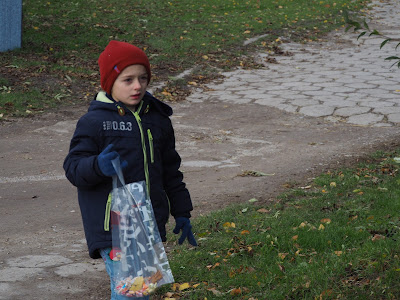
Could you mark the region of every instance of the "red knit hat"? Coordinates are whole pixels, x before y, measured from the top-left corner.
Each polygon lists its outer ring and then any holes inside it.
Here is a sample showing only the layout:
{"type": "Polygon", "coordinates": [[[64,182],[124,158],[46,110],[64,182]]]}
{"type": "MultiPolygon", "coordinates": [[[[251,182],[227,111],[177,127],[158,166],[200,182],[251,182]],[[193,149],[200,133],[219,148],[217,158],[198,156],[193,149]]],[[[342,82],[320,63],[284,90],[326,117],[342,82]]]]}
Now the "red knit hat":
{"type": "Polygon", "coordinates": [[[100,70],[101,82],[101,88],[109,94],[111,94],[111,90],[116,79],[123,70],[127,67],[131,65],[138,64],[143,65],[146,69],[149,83],[151,76],[150,64],[148,59],[146,55],[142,50],[135,46],[125,42],[121,42],[112,40],[100,55],[98,61],[99,66],[100,70]]]}

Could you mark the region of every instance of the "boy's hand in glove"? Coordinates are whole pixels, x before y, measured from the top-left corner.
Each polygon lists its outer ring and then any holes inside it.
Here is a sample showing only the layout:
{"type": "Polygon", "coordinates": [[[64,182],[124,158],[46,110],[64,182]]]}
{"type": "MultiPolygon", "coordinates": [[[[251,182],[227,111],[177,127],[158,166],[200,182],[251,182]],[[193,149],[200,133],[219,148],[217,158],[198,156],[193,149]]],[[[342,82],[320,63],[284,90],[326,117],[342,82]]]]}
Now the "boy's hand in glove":
{"type": "MultiPolygon", "coordinates": [[[[97,163],[100,170],[105,176],[107,176],[111,177],[116,174],[116,172],[112,164],[112,160],[120,156],[119,155],[116,151],[111,151],[113,144],[109,144],[98,156],[97,159],[97,163]]],[[[121,169],[124,169],[128,165],[126,160],[121,163],[121,169]]]]}
{"type": "Polygon", "coordinates": [[[182,234],[177,242],[181,245],[185,240],[187,238],[189,243],[193,246],[197,246],[197,243],[191,230],[192,226],[190,222],[189,218],[183,217],[178,217],[174,220],[176,221],[176,225],[173,231],[173,233],[178,234],[182,229],[182,234]]]}

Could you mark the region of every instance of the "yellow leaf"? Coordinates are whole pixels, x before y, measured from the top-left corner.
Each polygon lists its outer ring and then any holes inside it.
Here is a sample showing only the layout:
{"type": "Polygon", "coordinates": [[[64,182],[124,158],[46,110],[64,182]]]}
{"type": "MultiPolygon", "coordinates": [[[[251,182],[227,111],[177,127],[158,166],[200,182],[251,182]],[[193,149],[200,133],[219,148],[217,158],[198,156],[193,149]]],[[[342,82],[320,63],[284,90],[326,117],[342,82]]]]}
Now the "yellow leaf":
{"type": "Polygon", "coordinates": [[[191,287],[196,288],[201,284],[199,283],[197,284],[195,284],[191,287]]]}
{"type": "Polygon", "coordinates": [[[302,222],[299,226],[299,228],[304,228],[307,224],[307,222],[302,222]]]}
{"type": "Polygon", "coordinates": [[[252,32],[248,30],[247,30],[243,32],[245,33],[243,34],[248,34],[252,32]]]}
{"type": "Polygon", "coordinates": [[[286,259],[285,258],[288,254],[289,253],[278,253],[279,258],[282,260],[286,259]]]}
{"type": "Polygon", "coordinates": [[[226,229],[231,228],[235,228],[235,226],[236,228],[235,223],[231,222],[225,222],[223,225],[224,228],[226,229]]]}
{"type": "Polygon", "coordinates": [[[338,257],[342,255],[344,253],[341,251],[334,251],[334,252],[338,257]]]}
{"type": "Polygon", "coordinates": [[[321,223],[318,229],[319,230],[324,230],[325,228],[326,227],[322,224],[321,223]]]}
{"type": "Polygon", "coordinates": [[[202,58],[206,60],[210,59],[209,58],[207,55],[203,55],[202,58]]]}
{"type": "Polygon", "coordinates": [[[336,187],[336,182],[331,182],[330,185],[332,187],[336,187]]]}
{"type": "Polygon", "coordinates": [[[190,287],[190,284],[188,283],[184,283],[179,285],[179,290],[181,291],[186,289],[190,287]]]}
{"type": "Polygon", "coordinates": [[[187,83],[190,85],[198,86],[196,85],[198,85],[197,82],[191,81],[187,83]]]}
{"type": "Polygon", "coordinates": [[[243,230],[241,233],[242,235],[246,234],[250,234],[251,233],[247,230],[243,230]]]}

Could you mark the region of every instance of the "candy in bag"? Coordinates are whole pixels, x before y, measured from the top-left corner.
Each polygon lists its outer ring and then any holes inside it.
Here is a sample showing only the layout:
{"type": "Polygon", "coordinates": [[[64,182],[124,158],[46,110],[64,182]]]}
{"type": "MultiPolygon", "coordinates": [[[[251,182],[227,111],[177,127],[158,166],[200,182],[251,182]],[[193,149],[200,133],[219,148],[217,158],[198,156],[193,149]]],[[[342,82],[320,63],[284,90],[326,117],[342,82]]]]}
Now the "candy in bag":
{"type": "Polygon", "coordinates": [[[131,183],[125,184],[122,172],[118,158],[112,162],[117,174],[113,179],[112,201],[111,208],[112,252],[112,256],[114,271],[114,281],[117,294],[129,297],[142,297],[153,293],[155,289],[165,284],[174,282],[174,280],[163,244],[159,233],[150,198],[147,192],[145,181],[131,183]]]}

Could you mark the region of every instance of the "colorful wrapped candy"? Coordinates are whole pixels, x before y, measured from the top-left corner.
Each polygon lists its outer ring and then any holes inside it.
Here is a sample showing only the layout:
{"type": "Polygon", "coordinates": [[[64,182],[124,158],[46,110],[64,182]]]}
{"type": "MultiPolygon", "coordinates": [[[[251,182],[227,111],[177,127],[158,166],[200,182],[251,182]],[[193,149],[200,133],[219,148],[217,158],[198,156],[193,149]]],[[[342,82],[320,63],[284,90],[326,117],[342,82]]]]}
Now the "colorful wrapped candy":
{"type": "Polygon", "coordinates": [[[158,271],[150,277],[145,278],[142,276],[134,277],[130,276],[122,280],[117,284],[116,289],[118,294],[128,297],[141,297],[146,296],[154,292],[157,287],[157,282],[162,279],[162,272],[158,271]]]}

